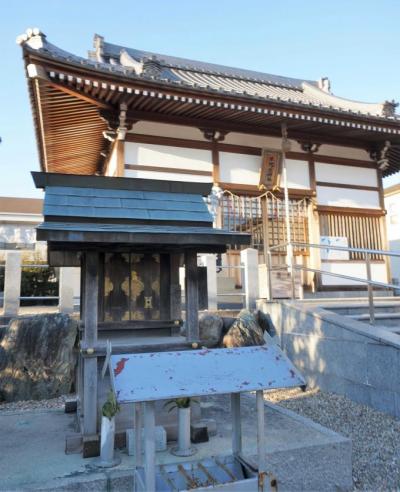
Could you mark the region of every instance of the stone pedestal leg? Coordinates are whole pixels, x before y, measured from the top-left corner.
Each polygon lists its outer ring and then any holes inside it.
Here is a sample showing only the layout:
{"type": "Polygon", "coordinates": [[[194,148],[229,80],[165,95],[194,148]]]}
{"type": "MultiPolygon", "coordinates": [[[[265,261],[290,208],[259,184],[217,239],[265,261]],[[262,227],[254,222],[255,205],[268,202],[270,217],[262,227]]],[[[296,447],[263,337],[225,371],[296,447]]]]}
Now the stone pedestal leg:
{"type": "Polygon", "coordinates": [[[202,256],[202,261],[203,265],[207,268],[207,280],[208,302],[208,310],[217,310],[217,284],[216,255],[212,254],[207,254],[202,256]]]}
{"type": "Polygon", "coordinates": [[[4,316],[8,316],[12,317],[18,315],[20,304],[21,282],[21,251],[7,251],[6,255],[5,266],[4,295],[4,316]]]}
{"type": "Polygon", "coordinates": [[[256,307],[256,301],[259,296],[259,285],[258,262],[258,251],[252,248],[248,248],[241,251],[241,265],[243,266],[244,274],[245,303],[246,308],[249,310],[254,310],[256,307]]]}
{"type": "Polygon", "coordinates": [[[60,268],[59,287],[59,312],[67,314],[73,313],[74,307],[74,268],[65,267],[60,268]]]}

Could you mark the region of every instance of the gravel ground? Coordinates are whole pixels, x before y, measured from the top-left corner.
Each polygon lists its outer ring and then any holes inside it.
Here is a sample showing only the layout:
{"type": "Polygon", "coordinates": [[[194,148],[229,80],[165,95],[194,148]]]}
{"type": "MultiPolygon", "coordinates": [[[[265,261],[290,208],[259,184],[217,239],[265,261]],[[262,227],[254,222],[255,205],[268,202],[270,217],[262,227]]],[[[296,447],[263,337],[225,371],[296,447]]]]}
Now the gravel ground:
{"type": "Polygon", "coordinates": [[[353,447],[353,476],[354,490],[373,491],[400,491],[400,421],[364,405],[358,404],[345,397],[334,394],[312,390],[304,392],[298,389],[290,390],[272,391],[265,394],[266,399],[304,416],[342,435],[352,439],[353,447]]]}
{"type": "MultiPolygon", "coordinates": [[[[316,390],[310,390],[303,392],[298,389],[265,392],[265,399],[311,419],[316,422],[353,440],[353,475],[354,491],[400,491],[400,421],[366,406],[354,402],[345,397],[316,390]]],[[[72,396],[68,395],[53,399],[38,401],[24,401],[12,403],[0,403],[0,411],[27,411],[45,409],[62,409],[66,399],[72,396]]]]}
{"type": "Polygon", "coordinates": [[[0,413],[4,411],[30,411],[34,410],[57,409],[63,409],[65,401],[71,397],[71,395],[64,395],[57,398],[46,400],[30,400],[14,402],[10,403],[0,402],[0,413]]]}

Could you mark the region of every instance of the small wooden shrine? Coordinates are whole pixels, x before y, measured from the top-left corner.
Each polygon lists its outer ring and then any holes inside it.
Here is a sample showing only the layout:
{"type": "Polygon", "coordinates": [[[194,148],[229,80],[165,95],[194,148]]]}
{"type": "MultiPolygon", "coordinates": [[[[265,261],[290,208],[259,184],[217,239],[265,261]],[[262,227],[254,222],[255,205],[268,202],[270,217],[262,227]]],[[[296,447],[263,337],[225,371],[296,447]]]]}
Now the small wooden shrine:
{"type": "Polygon", "coordinates": [[[44,208],[44,222],[37,227],[37,240],[47,241],[49,264],[53,266],[82,266],[81,316],[83,328],[80,338],[80,352],[78,386],[79,413],[82,417],[82,430],[84,435],[95,435],[98,431],[98,357],[104,356],[106,339],[113,343],[113,353],[129,353],[137,349],[132,336],[139,330],[144,333],[154,329],[175,333],[182,323],[181,290],[179,280],[179,267],[185,266],[185,301],[186,343],[198,342],[198,278],[197,253],[220,253],[225,251],[228,244],[246,245],[250,243],[250,235],[241,233],[234,233],[213,227],[213,218],[209,211],[204,197],[210,194],[211,184],[107,177],[69,175],[33,172],[36,187],[45,189],[44,208]]]}

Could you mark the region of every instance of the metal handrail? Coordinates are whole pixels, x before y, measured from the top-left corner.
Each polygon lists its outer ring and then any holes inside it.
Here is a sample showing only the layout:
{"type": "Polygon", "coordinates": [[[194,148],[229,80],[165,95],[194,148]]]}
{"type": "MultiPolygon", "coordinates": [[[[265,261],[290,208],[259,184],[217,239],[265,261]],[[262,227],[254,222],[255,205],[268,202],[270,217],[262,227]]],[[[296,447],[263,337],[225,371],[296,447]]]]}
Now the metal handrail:
{"type": "Polygon", "coordinates": [[[289,270],[291,275],[292,289],[292,299],[295,299],[295,285],[294,270],[301,270],[336,277],[367,284],[368,292],[368,297],[370,324],[375,324],[375,310],[373,294],[373,286],[390,289],[398,289],[399,285],[371,280],[371,272],[370,255],[376,255],[400,257],[400,252],[395,252],[383,250],[379,250],[364,248],[357,248],[306,243],[292,242],[271,246],[268,251],[267,263],[269,290],[269,297],[272,301],[272,289],[271,272],[275,270],[289,270]],[[277,266],[272,266],[271,251],[282,248],[292,246],[308,248],[327,249],[361,253],[365,255],[365,259],[367,278],[363,278],[346,275],[308,267],[296,264],[293,257],[290,265],[285,263],[277,266]]]}
{"type": "Polygon", "coordinates": [[[269,247],[269,250],[273,250],[282,248],[288,246],[289,244],[293,246],[300,247],[306,247],[322,249],[342,250],[343,251],[355,252],[371,254],[386,256],[391,256],[400,257],[400,252],[395,252],[383,250],[379,250],[364,248],[358,248],[338,246],[325,245],[308,243],[294,242],[289,243],[281,243],[281,244],[269,247]]]}

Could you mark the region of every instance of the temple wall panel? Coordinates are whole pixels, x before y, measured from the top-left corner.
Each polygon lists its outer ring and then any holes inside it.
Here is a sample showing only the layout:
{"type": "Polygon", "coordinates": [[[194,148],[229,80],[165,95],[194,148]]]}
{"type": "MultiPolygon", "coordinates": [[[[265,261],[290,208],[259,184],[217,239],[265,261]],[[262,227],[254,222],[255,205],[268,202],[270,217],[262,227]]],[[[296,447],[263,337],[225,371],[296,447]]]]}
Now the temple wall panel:
{"type": "Polygon", "coordinates": [[[230,183],[238,183],[248,185],[258,185],[260,178],[261,156],[257,156],[251,155],[226,152],[219,152],[220,170],[220,178],[221,182],[230,183]]]}
{"type": "Polygon", "coordinates": [[[338,207],[348,207],[370,209],[380,209],[380,199],[378,191],[363,190],[337,187],[333,187],[317,186],[317,201],[319,205],[338,207]]]}
{"type": "Polygon", "coordinates": [[[322,155],[326,155],[334,157],[363,160],[370,160],[369,153],[364,149],[359,148],[355,148],[344,146],[330,145],[324,144],[320,146],[318,153],[322,155]]]}
{"type": "Polygon", "coordinates": [[[143,135],[149,135],[167,137],[174,138],[191,139],[195,140],[204,141],[205,140],[202,132],[197,128],[186,126],[152,122],[140,121],[134,125],[130,133],[135,133],[143,135]]]}
{"type": "MultiPolygon", "coordinates": [[[[243,133],[230,132],[226,135],[223,143],[237,145],[249,146],[251,147],[266,148],[272,150],[280,151],[282,146],[282,142],[281,138],[277,137],[247,134],[243,133]]],[[[291,147],[291,151],[299,152],[303,152],[299,143],[294,140],[290,140],[291,147]]]]}
{"type": "Polygon", "coordinates": [[[316,180],[322,182],[336,183],[340,184],[357,185],[376,187],[378,186],[378,178],[376,169],[368,168],[363,168],[352,166],[315,162],[315,170],[316,180]]]}
{"type": "MultiPolygon", "coordinates": [[[[287,182],[288,188],[295,189],[310,189],[309,165],[308,161],[302,160],[286,159],[287,177],[287,182]]],[[[281,177],[280,187],[283,187],[283,181],[281,177]]]]}
{"type": "Polygon", "coordinates": [[[197,149],[181,147],[130,142],[125,142],[125,177],[187,181],[208,182],[212,182],[212,154],[210,150],[197,149]]]}

